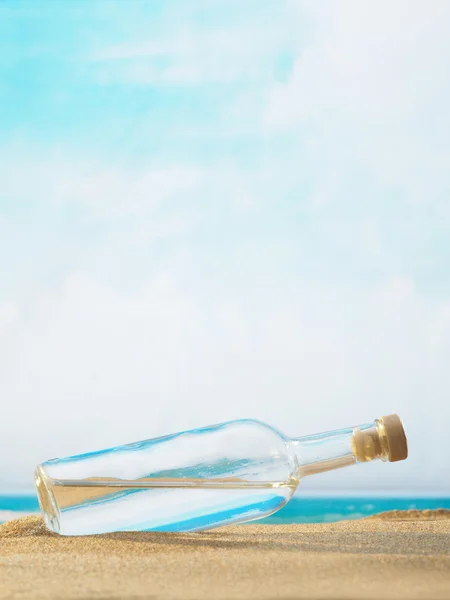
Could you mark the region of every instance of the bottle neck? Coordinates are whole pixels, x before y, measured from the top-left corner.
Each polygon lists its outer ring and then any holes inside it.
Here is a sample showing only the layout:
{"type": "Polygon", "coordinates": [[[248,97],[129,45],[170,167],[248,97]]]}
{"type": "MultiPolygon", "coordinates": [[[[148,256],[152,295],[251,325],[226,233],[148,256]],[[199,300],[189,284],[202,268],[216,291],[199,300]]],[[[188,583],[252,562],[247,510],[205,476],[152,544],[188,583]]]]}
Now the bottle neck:
{"type": "Polygon", "coordinates": [[[375,421],[374,423],[366,424],[351,428],[327,432],[299,438],[293,438],[290,442],[298,461],[300,478],[307,476],[340,468],[361,462],[371,461],[377,459],[388,460],[389,449],[382,421],[375,421]]]}

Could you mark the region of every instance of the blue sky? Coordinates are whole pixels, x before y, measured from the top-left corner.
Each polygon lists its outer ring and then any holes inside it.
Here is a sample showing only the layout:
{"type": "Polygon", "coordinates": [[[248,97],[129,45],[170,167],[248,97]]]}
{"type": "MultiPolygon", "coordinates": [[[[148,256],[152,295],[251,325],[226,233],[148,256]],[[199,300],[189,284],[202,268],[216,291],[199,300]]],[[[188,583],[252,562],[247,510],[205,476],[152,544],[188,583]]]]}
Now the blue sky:
{"type": "Polygon", "coordinates": [[[0,4],[0,284],[0,396],[4,398],[0,426],[0,456],[17,446],[12,462],[0,468],[5,485],[27,485],[33,465],[41,460],[227,419],[253,415],[295,435],[364,421],[397,410],[409,425],[413,456],[404,466],[375,466],[356,473],[325,475],[316,486],[449,488],[441,476],[450,447],[441,445],[449,419],[450,301],[450,108],[450,8],[448,3],[327,1],[222,2],[3,0],[0,4]],[[420,484],[416,471],[428,465],[420,484]],[[424,428],[433,439],[424,443],[424,428]]]}

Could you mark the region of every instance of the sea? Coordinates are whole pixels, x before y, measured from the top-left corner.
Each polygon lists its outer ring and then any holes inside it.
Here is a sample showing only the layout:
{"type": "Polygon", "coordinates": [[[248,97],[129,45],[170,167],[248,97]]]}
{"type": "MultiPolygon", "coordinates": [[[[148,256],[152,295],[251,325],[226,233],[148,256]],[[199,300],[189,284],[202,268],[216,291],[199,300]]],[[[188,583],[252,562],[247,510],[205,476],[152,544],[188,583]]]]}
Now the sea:
{"type": "MultiPolygon", "coordinates": [[[[302,523],[325,523],[362,518],[383,512],[395,510],[405,510],[450,509],[450,497],[382,496],[302,496],[298,495],[293,497],[287,505],[272,515],[258,521],[258,523],[277,524],[302,523]]],[[[24,516],[39,513],[39,508],[37,497],[31,494],[2,494],[0,498],[0,523],[24,516]]]]}

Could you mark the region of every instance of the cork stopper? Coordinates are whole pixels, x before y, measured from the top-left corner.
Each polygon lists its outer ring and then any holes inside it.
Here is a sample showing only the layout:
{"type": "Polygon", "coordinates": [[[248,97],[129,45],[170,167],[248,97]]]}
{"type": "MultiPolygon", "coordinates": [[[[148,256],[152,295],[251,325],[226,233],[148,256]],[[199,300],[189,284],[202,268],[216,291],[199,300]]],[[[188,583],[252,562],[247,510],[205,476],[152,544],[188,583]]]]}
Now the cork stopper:
{"type": "Polygon", "coordinates": [[[377,426],[381,438],[385,436],[386,440],[388,460],[391,462],[401,461],[406,459],[408,455],[408,448],[406,435],[400,417],[395,414],[381,417],[377,426]]]}
{"type": "Polygon", "coordinates": [[[353,432],[351,443],[354,456],[360,462],[370,461],[379,458],[393,462],[403,460],[407,458],[408,454],[407,440],[402,423],[398,415],[394,414],[382,417],[378,420],[376,420],[373,427],[363,429],[355,428],[353,432]]]}

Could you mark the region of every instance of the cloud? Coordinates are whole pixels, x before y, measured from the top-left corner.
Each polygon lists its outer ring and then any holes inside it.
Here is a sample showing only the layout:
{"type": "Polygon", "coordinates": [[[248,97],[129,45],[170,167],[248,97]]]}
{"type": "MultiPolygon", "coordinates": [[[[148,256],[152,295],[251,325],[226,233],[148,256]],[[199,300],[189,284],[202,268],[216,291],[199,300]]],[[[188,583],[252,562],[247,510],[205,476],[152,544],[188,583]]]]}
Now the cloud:
{"type": "Polygon", "coordinates": [[[207,172],[199,166],[171,165],[163,167],[156,165],[126,168],[122,165],[112,166],[101,160],[91,157],[84,159],[78,154],[72,157],[62,156],[58,149],[46,146],[45,151],[38,153],[30,152],[31,148],[21,144],[20,147],[3,148],[0,172],[4,200],[11,206],[18,206],[24,202],[29,204],[32,191],[33,203],[55,208],[67,204],[75,204],[84,208],[92,216],[98,219],[114,219],[130,215],[139,216],[150,214],[166,203],[180,196],[189,197],[193,190],[199,189],[207,177],[207,172]]]}
{"type": "Polygon", "coordinates": [[[437,1],[427,8],[420,2],[398,2],[393,6],[385,2],[360,3],[353,1],[346,1],[336,4],[298,2],[298,20],[308,19],[312,27],[312,33],[295,63],[292,78],[288,85],[277,85],[270,105],[268,118],[286,127],[308,118],[331,118],[345,114],[362,120],[361,125],[371,126],[363,120],[369,117],[390,126],[402,125],[411,117],[417,117],[417,109],[426,103],[435,101],[443,86],[448,90],[449,85],[446,67],[450,46],[447,33],[450,22],[449,3],[437,1]]]}
{"type": "MultiPolygon", "coordinates": [[[[197,19],[198,14],[194,6],[184,12],[184,18],[168,10],[158,29],[149,36],[147,31],[135,31],[135,40],[116,43],[97,48],[90,57],[97,81],[110,84],[116,82],[146,85],[162,84],[205,85],[213,83],[229,84],[239,82],[249,84],[274,80],[277,62],[282,54],[293,52],[298,45],[298,28],[291,25],[289,5],[280,1],[277,12],[258,6],[257,14],[244,5],[236,5],[231,18],[228,8],[216,6],[216,18],[207,26],[197,19]],[[225,14],[223,19],[217,18],[221,13],[225,14]],[[266,27],[269,19],[272,26],[266,27]]],[[[150,27],[153,21],[149,18],[150,27]]]]}
{"type": "Polygon", "coordinates": [[[450,56],[450,9],[448,3],[438,1],[426,6],[420,2],[363,2],[345,1],[340,3],[303,2],[293,3],[298,10],[298,20],[308,20],[311,26],[309,39],[295,61],[290,81],[286,85],[276,84],[268,96],[265,120],[268,131],[297,131],[302,140],[302,149],[307,158],[306,168],[313,169],[325,187],[332,180],[336,191],[319,192],[331,201],[339,199],[342,185],[364,172],[366,187],[371,179],[379,188],[395,188],[410,203],[435,203],[447,219],[450,215],[444,205],[449,189],[448,166],[450,158],[447,131],[449,120],[450,81],[448,75],[450,56]]]}

